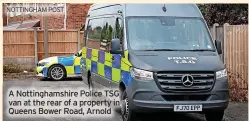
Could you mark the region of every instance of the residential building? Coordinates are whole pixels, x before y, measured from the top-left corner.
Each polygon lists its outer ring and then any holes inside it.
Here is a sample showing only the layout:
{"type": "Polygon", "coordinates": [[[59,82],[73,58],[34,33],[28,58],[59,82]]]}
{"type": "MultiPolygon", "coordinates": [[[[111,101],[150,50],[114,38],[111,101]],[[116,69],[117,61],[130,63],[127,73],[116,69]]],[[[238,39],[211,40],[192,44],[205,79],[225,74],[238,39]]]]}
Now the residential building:
{"type": "MultiPolygon", "coordinates": [[[[60,13],[57,15],[54,14],[48,15],[48,29],[80,29],[85,22],[87,14],[89,7],[93,4],[82,4],[62,3],[56,3],[51,5],[56,6],[57,6],[65,8],[62,13],[60,13]]],[[[27,4],[21,3],[17,4],[13,3],[6,4],[5,2],[3,9],[4,9],[4,13],[3,17],[4,21],[4,29],[25,29],[33,27],[37,27],[41,29],[43,29],[44,24],[43,22],[44,18],[44,14],[41,12],[32,12],[34,13],[28,12],[22,12],[18,11],[12,12],[8,12],[7,7],[14,6],[30,6],[35,7],[38,5],[36,4],[29,3],[27,4]]]]}

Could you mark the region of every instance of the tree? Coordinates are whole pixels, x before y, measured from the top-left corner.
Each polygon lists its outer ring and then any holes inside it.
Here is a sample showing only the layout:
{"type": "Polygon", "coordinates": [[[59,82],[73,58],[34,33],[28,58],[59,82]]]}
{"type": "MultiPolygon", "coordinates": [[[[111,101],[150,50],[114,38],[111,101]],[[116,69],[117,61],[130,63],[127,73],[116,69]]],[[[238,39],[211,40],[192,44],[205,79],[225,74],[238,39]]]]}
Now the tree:
{"type": "Polygon", "coordinates": [[[204,18],[206,21],[208,25],[208,26],[212,26],[215,23],[219,23],[217,24],[223,25],[224,23],[228,23],[232,25],[248,24],[248,4],[199,4],[197,5],[202,13],[204,18]]]}

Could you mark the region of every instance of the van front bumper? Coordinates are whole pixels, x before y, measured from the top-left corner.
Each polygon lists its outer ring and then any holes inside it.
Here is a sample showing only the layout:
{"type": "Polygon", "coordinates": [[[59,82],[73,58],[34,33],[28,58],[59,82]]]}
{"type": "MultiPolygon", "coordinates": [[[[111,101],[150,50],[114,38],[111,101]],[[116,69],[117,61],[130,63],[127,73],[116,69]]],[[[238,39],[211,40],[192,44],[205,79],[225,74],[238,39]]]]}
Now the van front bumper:
{"type": "Polygon", "coordinates": [[[202,105],[202,111],[200,112],[217,111],[222,111],[226,109],[229,103],[229,98],[228,83],[227,78],[221,78],[223,79],[216,80],[216,81],[212,90],[208,92],[201,92],[185,93],[173,92],[175,93],[169,92],[165,92],[159,89],[155,81],[144,81],[132,80],[130,85],[128,86],[126,90],[128,95],[130,108],[136,112],[143,112],[166,111],[173,112],[174,110],[174,105],[202,105]],[[179,98],[179,97],[186,96],[194,98],[198,100],[187,100],[179,98]],[[176,98],[176,100],[172,99],[176,98]]]}

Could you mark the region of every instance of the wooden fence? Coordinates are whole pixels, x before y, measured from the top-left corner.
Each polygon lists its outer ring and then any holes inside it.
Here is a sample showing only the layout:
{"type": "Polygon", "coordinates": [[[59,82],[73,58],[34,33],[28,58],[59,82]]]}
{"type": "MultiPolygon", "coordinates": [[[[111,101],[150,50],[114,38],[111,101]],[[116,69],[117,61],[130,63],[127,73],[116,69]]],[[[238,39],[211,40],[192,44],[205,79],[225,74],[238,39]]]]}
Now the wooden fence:
{"type": "Polygon", "coordinates": [[[248,25],[231,25],[227,24],[220,26],[218,24],[214,24],[214,25],[210,30],[212,34],[212,36],[214,40],[218,40],[222,42],[223,53],[221,56],[222,59],[225,64],[229,74],[230,80],[229,78],[230,84],[232,86],[236,84],[241,89],[247,90],[248,88],[248,25]]]}
{"type": "Polygon", "coordinates": [[[48,49],[48,53],[49,57],[54,56],[72,55],[76,52],[81,49],[83,42],[83,32],[82,32],[75,30],[49,30],[48,33],[48,47],[44,47],[44,31],[38,30],[5,30],[3,33],[3,49],[4,63],[6,64],[11,62],[14,63],[20,63],[21,67],[25,69],[34,68],[36,62],[44,58],[45,58],[45,54],[44,50],[48,49]]]}
{"type": "MultiPolygon", "coordinates": [[[[3,32],[3,46],[4,63],[6,63],[15,60],[14,62],[19,63],[23,66],[27,68],[32,68],[35,66],[35,62],[44,58],[44,50],[48,49],[49,56],[71,55],[81,49],[83,42],[83,32],[75,30],[48,30],[48,47],[44,47],[43,31],[29,30],[9,30],[3,32]]],[[[220,40],[222,42],[223,52],[224,53],[220,56],[226,65],[228,71],[234,74],[237,74],[239,78],[236,81],[240,83],[240,88],[247,89],[248,69],[248,25],[228,25],[220,26],[216,24],[209,29],[212,34],[213,39],[220,40]]]]}
{"type": "MultiPolygon", "coordinates": [[[[52,56],[71,55],[81,49],[81,43],[83,42],[83,32],[75,31],[76,30],[73,30],[69,31],[49,31],[48,34],[48,47],[47,47],[50,58],[52,56]],[[82,37],[80,37],[81,35],[82,37]]],[[[44,51],[47,48],[45,47],[44,46],[44,41],[43,37],[44,37],[43,33],[44,33],[43,31],[39,31],[37,32],[38,52],[38,60],[39,60],[43,59],[45,54],[44,51]]]]}

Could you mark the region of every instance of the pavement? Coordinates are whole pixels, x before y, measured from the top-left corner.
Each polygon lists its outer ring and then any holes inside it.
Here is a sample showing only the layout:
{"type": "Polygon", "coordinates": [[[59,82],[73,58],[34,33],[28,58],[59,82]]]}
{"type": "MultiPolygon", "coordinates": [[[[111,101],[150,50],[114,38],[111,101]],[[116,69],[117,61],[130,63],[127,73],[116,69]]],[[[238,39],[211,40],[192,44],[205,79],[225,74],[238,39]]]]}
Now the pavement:
{"type": "MultiPolygon", "coordinates": [[[[88,87],[85,83],[81,81],[81,78],[69,78],[63,81],[41,81],[37,78],[33,77],[34,78],[9,78],[5,77],[3,83],[3,93],[4,91],[3,99],[6,99],[5,95],[7,92],[8,88],[19,86],[17,87],[27,87],[44,88],[44,87],[49,89],[60,88],[64,88],[71,87],[69,88],[88,87]]],[[[204,115],[198,114],[181,114],[171,113],[167,113],[165,114],[157,114],[147,115],[142,116],[143,118],[139,120],[142,121],[150,121],[154,120],[159,121],[206,121],[204,115]]],[[[248,119],[248,103],[230,102],[229,106],[225,112],[224,121],[247,121],[248,119]]],[[[31,118],[33,117],[25,118],[18,118],[14,119],[7,116],[5,112],[7,112],[6,105],[4,105],[3,109],[3,121],[56,121],[78,121],[83,119],[69,117],[65,118],[61,117],[62,118],[54,118],[46,116],[47,117],[37,118],[31,118]]],[[[122,121],[121,115],[119,110],[116,110],[115,115],[114,117],[107,119],[109,118],[93,119],[84,119],[84,121],[122,121]]]]}

